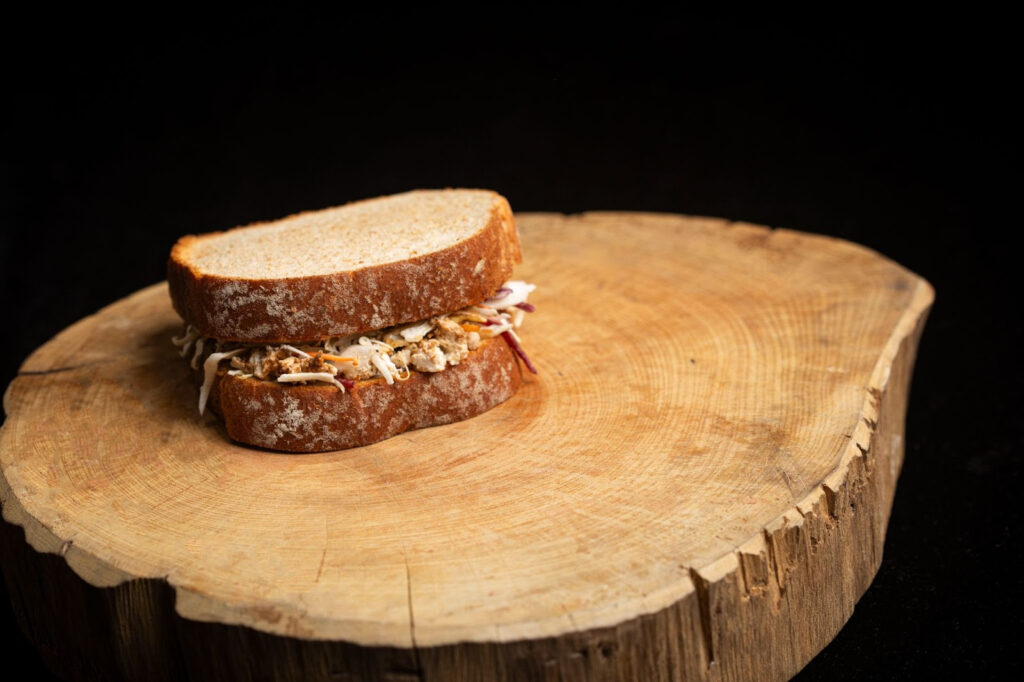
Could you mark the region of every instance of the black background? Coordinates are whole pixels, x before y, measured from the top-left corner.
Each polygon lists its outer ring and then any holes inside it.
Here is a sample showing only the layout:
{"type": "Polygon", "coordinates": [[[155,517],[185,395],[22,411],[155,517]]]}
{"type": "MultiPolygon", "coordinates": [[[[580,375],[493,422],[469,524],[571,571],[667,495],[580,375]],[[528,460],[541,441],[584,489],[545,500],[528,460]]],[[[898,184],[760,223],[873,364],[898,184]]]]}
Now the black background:
{"type": "MultiPolygon", "coordinates": [[[[779,24],[694,23],[687,17],[660,13],[586,28],[574,18],[507,16],[499,19],[462,14],[439,29],[420,17],[247,17],[213,29],[168,16],[125,31],[75,23],[8,25],[4,56],[0,308],[5,312],[0,385],[10,382],[23,358],[64,326],[162,277],[168,250],[177,237],[417,187],[468,186],[496,188],[520,211],[645,210],[711,215],[838,236],[870,246],[930,280],[938,295],[921,344],[908,415],[907,448],[880,572],[844,630],[801,674],[800,679],[919,679],[950,676],[994,677],[1019,663],[1020,599],[1019,416],[1021,324],[1015,296],[1019,254],[1011,243],[1020,221],[1005,208],[1019,201],[1019,145],[1013,130],[1021,115],[1011,98],[1021,83],[1010,34],[993,25],[909,23],[880,30],[821,26],[805,31],[779,24]]],[[[0,594],[0,647],[8,667],[19,661],[41,671],[39,659],[13,625],[5,592],[0,594]]]]}

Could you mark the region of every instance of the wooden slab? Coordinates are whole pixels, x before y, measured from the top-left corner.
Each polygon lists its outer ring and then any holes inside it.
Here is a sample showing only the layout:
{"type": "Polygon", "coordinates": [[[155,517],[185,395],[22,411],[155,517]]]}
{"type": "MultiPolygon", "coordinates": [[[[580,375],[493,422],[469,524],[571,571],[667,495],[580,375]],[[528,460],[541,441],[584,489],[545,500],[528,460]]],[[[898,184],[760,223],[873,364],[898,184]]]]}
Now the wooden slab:
{"type": "MultiPolygon", "coordinates": [[[[0,435],[0,492],[4,515],[38,551],[59,554],[86,583],[69,575],[62,590],[84,590],[117,607],[83,615],[95,631],[147,631],[146,662],[127,644],[115,645],[96,666],[159,677],[183,664],[192,677],[247,679],[246,661],[257,661],[282,679],[360,679],[404,673],[415,679],[767,679],[791,676],[834,636],[877,571],[902,451],[904,414],[915,347],[933,294],[927,282],[872,251],[835,239],[718,220],[654,214],[596,213],[581,216],[519,215],[525,261],[516,275],[539,285],[521,337],[539,371],[510,402],[467,422],[412,432],[366,448],[315,455],[284,455],[233,445],[215,419],[197,417],[195,388],[169,340],[180,328],[163,283],[143,290],[66,329],[28,358],[3,398],[7,419],[0,435]],[[173,596],[176,613],[157,607],[165,591],[173,596]]],[[[53,601],[26,576],[34,558],[9,559],[21,542],[10,542],[4,563],[11,591],[22,590],[22,618],[40,633],[61,627],[46,620],[53,601]]],[[[94,657],[76,633],[49,634],[64,657],[94,657]]]]}

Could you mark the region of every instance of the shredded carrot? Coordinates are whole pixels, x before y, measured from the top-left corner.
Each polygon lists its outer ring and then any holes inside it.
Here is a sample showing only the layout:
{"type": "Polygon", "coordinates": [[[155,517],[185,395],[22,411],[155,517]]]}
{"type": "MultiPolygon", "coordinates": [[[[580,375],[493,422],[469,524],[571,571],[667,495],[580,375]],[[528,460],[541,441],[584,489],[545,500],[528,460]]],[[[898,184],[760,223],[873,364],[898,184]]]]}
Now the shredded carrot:
{"type": "Polygon", "coordinates": [[[323,354],[322,357],[323,359],[338,362],[347,362],[353,364],[358,364],[358,362],[355,358],[349,357],[344,357],[327,354],[323,354]]]}
{"type": "Polygon", "coordinates": [[[472,332],[477,331],[481,328],[479,325],[467,323],[463,323],[462,326],[463,330],[467,332],[472,332]]]}

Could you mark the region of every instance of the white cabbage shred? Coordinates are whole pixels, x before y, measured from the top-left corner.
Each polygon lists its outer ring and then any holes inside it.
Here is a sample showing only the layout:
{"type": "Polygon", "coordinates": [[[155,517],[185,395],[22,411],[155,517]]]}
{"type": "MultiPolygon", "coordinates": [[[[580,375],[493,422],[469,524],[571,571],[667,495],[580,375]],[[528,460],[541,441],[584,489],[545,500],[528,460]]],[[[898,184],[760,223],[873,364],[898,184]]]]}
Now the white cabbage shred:
{"type": "Polygon", "coordinates": [[[203,415],[219,362],[224,359],[237,355],[243,351],[243,347],[232,351],[212,353],[205,361],[203,366],[204,372],[204,380],[200,390],[199,403],[199,414],[203,415]]]}
{"type": "Polygon", "coordinates": [[[345,392],[344,385],[339,382],[333,375],[328,372],[317,373],[315,372],[295,372],[297,373],[284,374],[278,377],[277,381],[287,383],[310,381],[329,383],[333,384],[343,392],[345,392]]]}
{"type": "Polygon", "coordinates": [[[307,358],[313,357],[308,353],[291,345],[286,344],[282,344],[280,347],[291,352],[300,357],[307,358]]]}

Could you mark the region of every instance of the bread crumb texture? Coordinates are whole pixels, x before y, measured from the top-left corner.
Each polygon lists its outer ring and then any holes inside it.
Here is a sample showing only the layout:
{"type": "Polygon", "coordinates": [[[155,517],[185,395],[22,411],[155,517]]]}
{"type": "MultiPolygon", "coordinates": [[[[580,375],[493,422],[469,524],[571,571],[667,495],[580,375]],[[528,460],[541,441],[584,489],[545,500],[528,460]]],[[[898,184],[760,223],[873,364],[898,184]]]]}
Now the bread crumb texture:
{"type": "Polygon", "coordinates": [[[316,276],[347,271],[404,260],[413,256],[438,251],[468,239],[487,223],[497,195],[487,190],[420,190],[392,196],[358,202],[335,208],[303,213],[281,220],[199,237],[190,241],[185,255],[197,274],[240,279],[269,279],[316,276]]]}
{"type": "Polygon", "coordinates": [[[506,281],[521,258],[518,235],[507,200],[488,190],[419,190],[214,234],[181,238],[172,250],[167,272],[174,309],[205,336],[226,340],[262,342],[293,342],[351,334],[428,318],[480,302],[506,281]]]}

